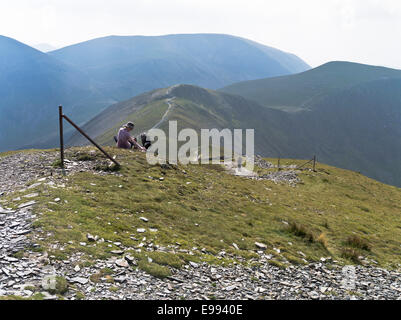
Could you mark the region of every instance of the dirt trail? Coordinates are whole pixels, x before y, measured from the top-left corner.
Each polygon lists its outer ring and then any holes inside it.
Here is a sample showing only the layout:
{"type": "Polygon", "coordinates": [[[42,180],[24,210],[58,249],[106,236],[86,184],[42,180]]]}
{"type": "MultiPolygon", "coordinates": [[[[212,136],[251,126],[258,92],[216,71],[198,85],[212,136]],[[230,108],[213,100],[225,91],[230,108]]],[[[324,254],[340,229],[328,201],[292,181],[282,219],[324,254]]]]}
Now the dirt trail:
{"type": "Polygon", "coordinates": [[[162,117],[160,121],[153,126],[150,130],[153,129],[158,128],[165,120],[168,114],[173,107],[173,104],[170,102],[176,98],[174,97],[166,100],[167,105],[168,103],[168,108],[162,117]]]}

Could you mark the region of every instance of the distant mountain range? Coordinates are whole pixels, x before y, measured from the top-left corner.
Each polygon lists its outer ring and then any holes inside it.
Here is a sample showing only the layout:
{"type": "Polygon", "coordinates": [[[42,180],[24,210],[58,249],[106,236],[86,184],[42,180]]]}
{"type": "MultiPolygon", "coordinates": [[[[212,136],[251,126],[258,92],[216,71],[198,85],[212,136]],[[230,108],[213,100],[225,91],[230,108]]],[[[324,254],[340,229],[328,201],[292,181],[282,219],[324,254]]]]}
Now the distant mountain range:
{"type": "Polygon", "coordinates": [[[117,101],[125,100],[143,92],[180,83],[192,84],[214,89],[240,81],[291,74],[311,69],[308,65],[296,56],[257,43],[249,40],[228,35],[216,34],[180,34],[174,35],[146,37],[142,36],[111,36],[92,40],[67,47],[51,52],[51,55],[86,72],[90,77],[96,81],[99,88],[117,101]]]}
{"type": "MultiPolygon", "coordinates": [[[[167,130],[167,120],[178,120],[179,128],[189,127],[199,130],[203,128],[255,128],[255,148],[257,153],[272,157],[311,158],[316,154],[319,161],[340,167],[354,170],[386,183],[401,186],[401,71],[392,69],[342,62],[332,62],[306,72],[289,76],[240,83],[215,91],[188,85],[181,85],[149,92],[110,107],[86,124],[84,128],[100,142],[106,144],[113,144],[113,137],[120,125],[129,120],[136,122],[136,133],[149,129],[163,117],[168,107],[167,100],[174,97],[173,107],[160,127],[167,130]]],[[[74,144],[84,143],[77,135],[70,140],[74,144]]]]}
{"type": "Polygon", "coordinates": [[[244,39],[228,35],[208,34],[186,34],[155,37],[121,37],[113,36],[93,40],[60,49],[46,54],[10,38],[0,36],[0,147],[0,151],[29,147],[51,147],[57,144],[57,105],[62,104],[69,116],[79,124],[83,124],[109,105],[129,98],[143,92],[180,83],[194,84],[212,88],[217,88],[240,81],[294,73],[309,69],[308,65],[296,56],[244,39]]]}

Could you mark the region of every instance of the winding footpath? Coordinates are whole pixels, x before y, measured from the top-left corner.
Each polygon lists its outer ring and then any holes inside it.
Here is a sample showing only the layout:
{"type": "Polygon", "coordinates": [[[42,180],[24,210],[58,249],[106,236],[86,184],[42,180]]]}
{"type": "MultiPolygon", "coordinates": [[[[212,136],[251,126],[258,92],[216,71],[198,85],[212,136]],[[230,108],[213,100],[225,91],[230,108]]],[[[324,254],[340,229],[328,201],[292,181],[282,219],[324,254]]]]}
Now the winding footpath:
{"type": "Polygon", "coordinates": [[[158,128],[165,120],[166,119],[168,114],[171,110],[173,108],[173,104],[170,102],[176,98],[174,97],[166,100],[168,107],[166,111],[159,122],[154,125],[154,126],[149,130],[158,128]]]}

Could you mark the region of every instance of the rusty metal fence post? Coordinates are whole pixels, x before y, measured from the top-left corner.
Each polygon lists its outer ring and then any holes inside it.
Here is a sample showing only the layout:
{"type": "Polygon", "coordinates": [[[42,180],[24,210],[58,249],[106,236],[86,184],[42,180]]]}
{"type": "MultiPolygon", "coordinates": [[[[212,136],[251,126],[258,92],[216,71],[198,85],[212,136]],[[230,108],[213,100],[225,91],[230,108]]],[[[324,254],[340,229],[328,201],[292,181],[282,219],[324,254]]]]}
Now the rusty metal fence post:
{"type": "Polygon", "coordinates": [[[60,138],[60,154],[61,168],[64,169],[64,147],[63,130],[63,117],[62,106],[59,106],[59,120],[60,138]]]}
{"type": "Polygon", "coordinates": [[[78,126],[67,116],[63,114],[62,107],[63,106],[59,106],[59,112],[60,134],[60,151],[61,163],[61,167],[64,168],[64,151],[63,130],[63,118],[69,122],[75,129],[87,139],[104,154],[107,158],[111,160],[115,165],[120,166],[120,164],[112,157],[100,146],[92,139],[78,126]]]}

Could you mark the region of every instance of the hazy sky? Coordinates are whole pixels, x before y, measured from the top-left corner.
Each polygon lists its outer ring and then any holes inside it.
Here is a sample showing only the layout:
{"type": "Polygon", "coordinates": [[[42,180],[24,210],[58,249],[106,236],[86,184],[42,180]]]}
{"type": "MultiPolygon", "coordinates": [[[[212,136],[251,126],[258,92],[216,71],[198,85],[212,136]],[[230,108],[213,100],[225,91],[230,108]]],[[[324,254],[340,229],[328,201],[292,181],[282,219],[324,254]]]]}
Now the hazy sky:
{"type": "Polygon", "coordinates": [[[161,0],[0,0],[0,33],[31,45],[41,43],[47,43],[59,47],[107,35],[158,35],[176,33],[224,33],[245,37],[276,48],[296,54],[312,66],[316,66],[331,60],[345,60],[377,65],[382,65],[401,69],[401,0],[395,0],[161,0]]]}

